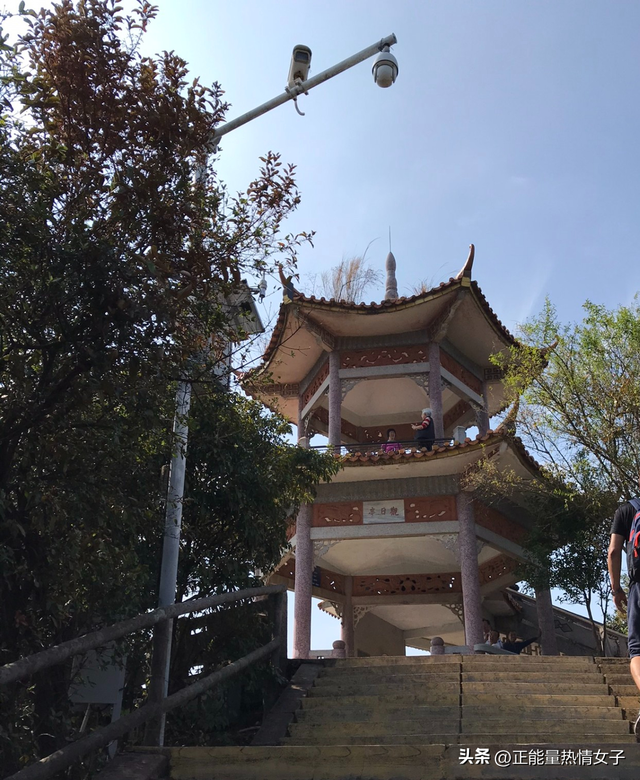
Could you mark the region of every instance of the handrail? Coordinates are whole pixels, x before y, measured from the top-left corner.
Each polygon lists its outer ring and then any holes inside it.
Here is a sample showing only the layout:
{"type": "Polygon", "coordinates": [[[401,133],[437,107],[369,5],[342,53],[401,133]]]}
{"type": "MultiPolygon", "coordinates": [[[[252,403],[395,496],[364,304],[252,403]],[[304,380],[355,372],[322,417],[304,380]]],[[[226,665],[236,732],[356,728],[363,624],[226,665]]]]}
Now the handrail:
{"type": "Polygon", "coordinates": [[[95,632],[82,636],[0,667],[0,685],[16,681],[66,660],[70,657],[101,647],[112,641],[139,630],[150,627],[182,615],[219,605],[257,596],[281,593],[287,589],[285,585],[271,585],[257,588],[251,588],[187,601],[160,608],[134,618],[119,622],[95,632]]]}
{"type": "Polygon", "coordinates": [[[4,780],[46,780],[65,769],[88,753],[104,746],[123,735],[132,729],[177,707],[187,703],[219,683],[236,675],[251,665],[270,655],[280,646],[281,638],[277,638],[262,647],[221,669],[167,697],[160,703],[153,703],[144,705],[132,713],[108,725],[96,730],[86,737],[72,743],[12,775],[4,780]]]}
{"type": "MultiPolygon", "coordinates": [[[[388,442],[384,441],[378,442],[359,442],[335,445],[312,445],[308,448],[320,452],[333,452],[337,454],[374,453],[378,453],[387,454],[383,449],[384,445],[398,445],[398,452],[404,452],[412,450],[420,451],[426,447],[426,443],[413,439],[412,440],[388,442]]],[[[451,446],[455,441],[453,437],[446,438],[437,438],[432,442],[433,446],[451,446]]],[[[395,450],[390,450],[391,455],[395,450]]]]}

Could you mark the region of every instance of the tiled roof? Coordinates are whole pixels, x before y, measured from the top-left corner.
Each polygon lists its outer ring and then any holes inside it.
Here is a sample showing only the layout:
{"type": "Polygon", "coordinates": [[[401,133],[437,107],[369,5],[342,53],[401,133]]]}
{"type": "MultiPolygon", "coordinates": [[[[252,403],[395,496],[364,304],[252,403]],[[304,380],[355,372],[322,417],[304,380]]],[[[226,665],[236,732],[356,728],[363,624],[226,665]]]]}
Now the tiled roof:
{"type": "MultiPolygon", "coordinates": [[[[359,303],[333,299],[318,298],[314,296],[307,296],[300,292],[295,291],[293,298],[294,303],[309,307],[360,313],[360,312],[387,311],[404,308],[409,305],[425,301],[442,291],[465,285],[462,279],[451,277],[447,282],[443,282],[436,287],[422,293],[393,300],[385,300],[381,302],[359,303]]],[[[477,282],[471,281],[470,288],[474,293],[478,302],[499,333],[511,344],[517,343],[515,338],[502,323],[488,303],[477,282]]],[[[288,305],[283,303],[280,308],[279,315],[268,345],[263,356],[262,366],[267,365],[279,345],[286,326],[288,305]]],[[[254,372],[261,371],[259,366],[254,372]]]]}
{"type": "MultiPolygon", "coordinates": [[[[434,446],[431,451],[417,450],[386,452],[372,452],[372,453],[353,451],[345,455],[336,454],[335,457],[340,459],[345,466],[360,464],[375,465],[373,464],[395,463],[433,459],[438,459],[452,455],[469,448],[477,449],[481,446],[499,442],[508,438],[514,445],[519,454],[527,464],[536,471],[540,471],[540,464],[529,454],[521,440],[516,437],[507,437],[500,427],[495,431],[490,430],[486,435],[479,435],[473,440],[467,438],[464,442],[445,446],[434,446]]],[[[353,450],[359,445],[348,445],[353,450]]]]}

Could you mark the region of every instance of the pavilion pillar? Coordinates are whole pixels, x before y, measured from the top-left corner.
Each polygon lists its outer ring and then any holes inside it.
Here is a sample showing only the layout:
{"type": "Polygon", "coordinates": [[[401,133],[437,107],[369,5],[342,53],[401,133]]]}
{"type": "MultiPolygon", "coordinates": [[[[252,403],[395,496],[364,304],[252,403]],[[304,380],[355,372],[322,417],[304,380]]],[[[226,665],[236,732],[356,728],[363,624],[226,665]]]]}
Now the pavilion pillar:
{"type": "Polygon", "coordinates": [[[309,438],[306,432],[305,421],[302,414],[304,408],[303,395],[302,392],[299,396],[297,425],[298,439],[298,446],[305,448],[309,448],[309,438]]]}
{"type": "Polygon", "coordinates": [[[353,588],[353,576],[345,576],[345,598],[343,606],[341,626],[341,639],[345,642],[346,658],[353,657],[355,653],[354,630],[354,615],[352,598],[353,588]]]}
{"type": "Polygon", "coordinates": [[[342,399],[339,372],[340,368],[340,353],[334,350],[329,353],[329,381],[328,394],[329,408],[328,415],[329,419],[328,426],[328,439],[330,445],[337,446],[341,445],[341,405],[342,399]]]}
{"type": "Polygon", "coordinates": [[[541,631],[541,650],[543,655],[558,655],[551,593],[549,588],[537,588],[535,592],[536,596],[536,607],[539,627],[541,631]]]}
{"type": "Polygon", "coordinates": [[[489,430],[488,398],[487,394],[488,390],[487,383],[483,381],[482,390],[483,406],[476,412],[476,420],[479,433],[482,436],[486,435],[489,430]]]}
{"type": "Polygon", "coordinates": [[[444,438],[442,395],[442,385],[440,355],[440,345],[436,342],[429,343],[429,396],[434,424],[435,438],[440,439],[444,438]]]}
{"type": "Polygon", "coordinates": [[[475,644],[483,643],[483,633],[476,531],[474,517],[472,493],[461,491],[456,496],[456,504],[459,527],[458,539],[462,586],[465,634],[465,642],[472,649],[475,644]]]}
{"type": "Polygon", "coordinates": [[[311,538],[312,504],[304,504],[300,508],[297,518],[296,527],[295,567],[294,592],[295,596],[294,609],[293,643],[293,657],[305,659],[309,657],[311,641],[312,578],[313,572],[313,546],[311,538]]]}

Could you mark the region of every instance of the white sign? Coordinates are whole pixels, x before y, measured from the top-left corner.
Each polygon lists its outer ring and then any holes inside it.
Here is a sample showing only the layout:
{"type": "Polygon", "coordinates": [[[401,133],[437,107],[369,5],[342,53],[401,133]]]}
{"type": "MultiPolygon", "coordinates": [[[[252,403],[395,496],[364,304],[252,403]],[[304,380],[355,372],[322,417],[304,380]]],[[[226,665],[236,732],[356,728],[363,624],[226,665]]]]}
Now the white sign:
{"type": "Polygon", "coordinates": [[[363,524],[404,522],[404,499],[370,502],[363,502],[363,524]]]}

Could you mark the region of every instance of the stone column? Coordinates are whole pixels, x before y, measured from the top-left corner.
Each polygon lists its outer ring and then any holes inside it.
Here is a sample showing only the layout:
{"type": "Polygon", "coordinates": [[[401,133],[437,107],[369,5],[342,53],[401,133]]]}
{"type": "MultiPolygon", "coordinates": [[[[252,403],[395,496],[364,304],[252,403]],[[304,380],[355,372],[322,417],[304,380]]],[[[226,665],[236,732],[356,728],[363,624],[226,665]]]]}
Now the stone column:
{"type": "Polygon", "coordinates": [[[341,640],[344,641],[346,650],[346,657],[353,657],[355,653],[354,632],[354,618],[352,598],[353,588],[353,578],[350,576],[345,576],[345,598],[343,606],[341,626],[341,640]]]}
{"type": "Polygon", "coordinates": [[[429,397],[434,423],[435,435],[436,439],[440,439],[444,438],[442,395],[440,352],[440,348],[438,342],[431,342],[429,346],[429,397]]]}
{"type": "Polygon", "coordinates": [[[465,642],[473,650],[474,645],[483,642],[483,634],[479,574],[476,533],[473,509],[472,493],[461,491],[456,496],[456,503],[459,526],[458,542],[462,584],[465,634],[465,642]]]}
{"type": "Polygon", "coordinates": [[[296,527],[295,570],[294,594],[295,592],[293,639],[293,658],[309,658],[311,636],[312,577],[313,571],[313,545],[311,539],[312,504],[303,504],[298,514],[296,527]]]}
{"type": "Polygon", "coordinates": [[[488,432],[489,428],[488,402],[487,391],[487,383],[483,381],[482,386],[483,408],[482,408],[476,412],[476,420],[480,436],[484,436],[488,432]]]}
{"type": "Polygon", "coordinates": [[[305,448],[309,448],[309,438],[306,434],[304,422],[302,415],[304,404],[303,400],[304,394],[300,393],[299,397],[297,425],[298,437],[298,446],[305,448]]]}
{"type": "Polygon", "coordinates": [[[536,604],[539,627],[542,633],[541,640],[540,639],[542,655],[558,655],[552,604],[551,593],[549,588],[540,588],[535,590],[536,596],[536,604]]]}
{"type": "Polygon", "coordinates": [[[329,353],[329,385],[328,392],[329,410],[328,437],[330,445],[337,446],[341,444],[341,404],[342,400],[339,374],[340,364],[340,356],[338,351],[333,351],[329,353]]]}

